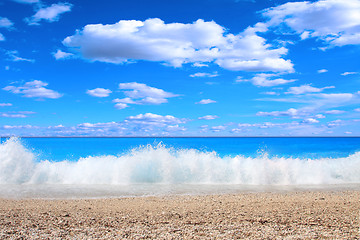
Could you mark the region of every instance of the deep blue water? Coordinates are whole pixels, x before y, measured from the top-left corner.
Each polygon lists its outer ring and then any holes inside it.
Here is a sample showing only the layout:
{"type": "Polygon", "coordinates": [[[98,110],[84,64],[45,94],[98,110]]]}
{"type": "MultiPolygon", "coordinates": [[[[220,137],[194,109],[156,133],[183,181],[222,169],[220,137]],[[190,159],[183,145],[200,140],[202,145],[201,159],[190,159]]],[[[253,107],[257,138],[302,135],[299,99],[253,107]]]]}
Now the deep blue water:
{"type": "Polygon", "coordinates": [[[215,151],[220,157],[241,155],[247,157],[256,157],[266,152],[270,157],[287,157],[312,159],[325,158],[333,158],[346,157],[356,152],[360,152],[360,138],[341,137],[335,138],[315,138],[309,137],[295,138],[280,138],[282,137],[270,138],[255,137],[253,138],[25,138],[21,139],[22,143],[28,148],[38,155],[38,159],[45,159],[55,161],[67,160],[76,161],[81,157],[111,155],[122,155],[130,150],[141,146],[150,145],[155,146],[160,143],[164,145],[168,148],[181,149],[195,149],[204,152],[210,152],[215,151]]]}

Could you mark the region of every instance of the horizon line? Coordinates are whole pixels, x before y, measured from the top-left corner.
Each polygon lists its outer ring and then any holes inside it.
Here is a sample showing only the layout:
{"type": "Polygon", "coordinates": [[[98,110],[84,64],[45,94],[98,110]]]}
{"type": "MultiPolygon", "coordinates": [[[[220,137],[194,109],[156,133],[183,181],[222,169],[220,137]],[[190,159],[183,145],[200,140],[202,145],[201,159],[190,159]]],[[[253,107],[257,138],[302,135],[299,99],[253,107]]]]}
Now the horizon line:
{"type": "Polygon", "coordinates": [[[0,136],[0,138],[9,138],[13,137],[22,138],[360,138],[360,136],[0,136]]]}

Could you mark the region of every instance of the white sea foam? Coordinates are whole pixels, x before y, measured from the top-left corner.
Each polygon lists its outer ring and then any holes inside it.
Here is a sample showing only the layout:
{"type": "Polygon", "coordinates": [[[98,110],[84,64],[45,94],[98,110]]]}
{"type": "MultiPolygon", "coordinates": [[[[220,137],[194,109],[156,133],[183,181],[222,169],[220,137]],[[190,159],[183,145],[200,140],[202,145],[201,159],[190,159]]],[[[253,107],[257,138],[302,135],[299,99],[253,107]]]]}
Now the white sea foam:
{"type": "Polygon", "coordinates": [[[256,158],[244,157],[240,155],[233,157],[219,157],[216,152],[204,152],[192,149],[174,149],[162,145],[154,146],[150,145],[134,149],[120,156],[101,156],[81,158],[77,161],[65,161],[56,162],[45,160],[37,159],[35,154],[25,147],[19,139],[12,138],[0,145],[0,185],[42,185],[46,184],[63,185],[113,185],[150,184],[154,183],[161,184],[192,184],[259,185],[316,185],[337,184],[360,183],[360,152],[341,158],[304,159],[275,157],[271,158],[266,154],[262,154],[256,158]]]}

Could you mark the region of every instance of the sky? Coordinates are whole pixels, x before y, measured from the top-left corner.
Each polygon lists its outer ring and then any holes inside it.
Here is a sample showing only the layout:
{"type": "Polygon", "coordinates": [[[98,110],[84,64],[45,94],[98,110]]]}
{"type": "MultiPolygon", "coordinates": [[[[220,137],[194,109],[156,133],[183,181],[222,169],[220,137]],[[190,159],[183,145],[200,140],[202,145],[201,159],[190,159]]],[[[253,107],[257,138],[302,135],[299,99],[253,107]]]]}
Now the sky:
{"type": "Polygon", "coordinates": [[[285,1],[281,0],[107,0],[102,1],[88,0],[76,1],[0,0],[0,136],[360,136],[360,0],[285,1]]]}

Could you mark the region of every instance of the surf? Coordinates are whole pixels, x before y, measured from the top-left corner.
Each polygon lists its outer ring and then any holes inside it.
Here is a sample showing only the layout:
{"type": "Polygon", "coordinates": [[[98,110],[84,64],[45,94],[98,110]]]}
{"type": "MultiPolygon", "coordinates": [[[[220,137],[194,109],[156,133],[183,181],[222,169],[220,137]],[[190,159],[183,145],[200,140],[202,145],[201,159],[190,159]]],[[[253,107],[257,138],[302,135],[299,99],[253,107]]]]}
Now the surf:
{"type": "Polygon", "coordinates": [[[168,147],[163,144],[139,146],[119,155],[89,156],[82,157],[74,161],[65,160],[59,161],[53,161],[49,159],[39,159],[39,156],[22,144],[21,139],[17,138],[11,138],[0,145],[0,184],[31,185],[51,184],[62,185],[113,185],[150,184],[211,184],[244,185],[312,185],[337,184],[360,183],[360,151],[346,157],[336,158],[320,158],[316,159],[285,157],[269,157],[267,153],[260,153],[255,157],[246,157],[241,155],[233,156],[220,156],[216,152],[202,151],[194,149],[185,149],[168,147]]]}

